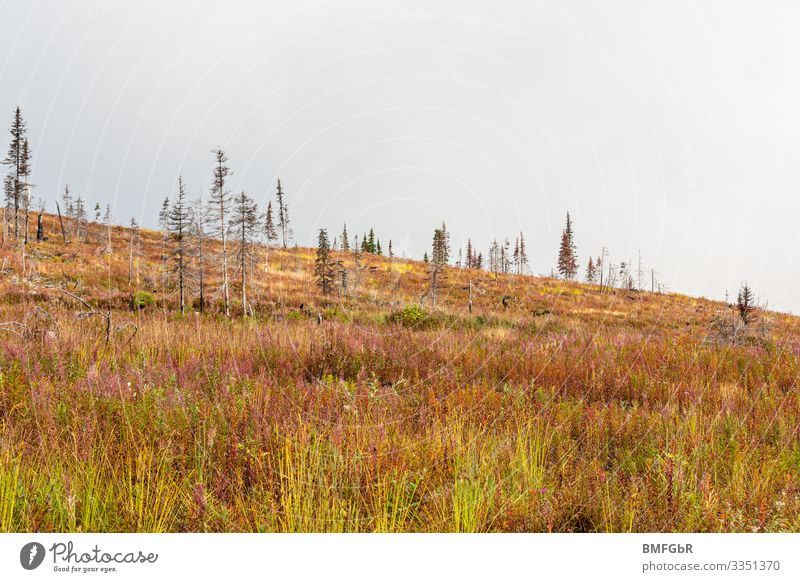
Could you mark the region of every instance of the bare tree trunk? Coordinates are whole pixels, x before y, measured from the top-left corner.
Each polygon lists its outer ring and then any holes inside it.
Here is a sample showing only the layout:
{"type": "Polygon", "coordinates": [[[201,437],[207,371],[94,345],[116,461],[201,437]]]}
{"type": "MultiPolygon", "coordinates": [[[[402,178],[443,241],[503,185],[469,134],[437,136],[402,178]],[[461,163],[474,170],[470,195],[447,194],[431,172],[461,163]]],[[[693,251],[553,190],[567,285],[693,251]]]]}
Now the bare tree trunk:
{"type": "Polygon", "coordinates": [[[24,228],[25,229],[24,236],[24,240],[27,245],[29,238],[29,220],[30,198],[30,186],[26,183],[25,194],[25,205],[24,209],[25,213],[24,228]]]}
{"type": "Polygon", "coordinates": [[[66,245],[67,243],[66,233],[65,230],[62,216],[58,202],[56,202],[57,209],[59,220],[61,230],[64,244],[66,245]]]}
{"type": "Polygon", "coordinates": [[[133,277],[133,266],[134,240],[135,230],[131,229],[130,237],[129,260],[129,272],[128,283],[129,289],[132,285],[133,277]]]}
{"type": "Polygon", "coordinates": [[[222,244],[223,270],[223,284],[224,306],[225,316],[230,317],[229,298],[228,267],[227,240],[225,233],[224,209],[221,203],[221,210],[220,215],[222,244]]]}

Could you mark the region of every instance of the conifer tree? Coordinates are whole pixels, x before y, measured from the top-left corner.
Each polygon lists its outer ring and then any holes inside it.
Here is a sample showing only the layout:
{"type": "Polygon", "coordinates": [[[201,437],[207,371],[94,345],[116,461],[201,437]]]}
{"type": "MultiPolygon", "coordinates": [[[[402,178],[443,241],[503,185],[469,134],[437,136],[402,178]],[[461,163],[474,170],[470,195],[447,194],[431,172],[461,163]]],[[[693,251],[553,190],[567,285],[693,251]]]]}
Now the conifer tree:
{"type": "Polygon", "coordinates": [[[68,184],[66,184],[64,192],[62,195],[62,201],[64,208],[65,218],[67,218],[67,231],[68,229],[70,240],[72,236],[72,230],[71,226],[70,221],[74,216],[75,211],[74,207],[74,203],[68,184]]]}
{"type": "Polygon", "coordinates": [[[207,267],[206,260],[206,247],[205,212],[202,194],[194,203],[194,207],[191,216],[192,221],[191,226],[192,240],[193,244],[192,253],[195,259],[195,264],[197,284],[199,295],[198,299],[199,307],[199,312],[203,315],[205,307],[205,294],[206,272],[207,267]]]}
{"type": "Polygon", "coordinates": [[[16,107],[10,130],[11,137],[6,156],[2,163],[9,167],[10,197],[13,207],[13,230],[15,239],[19,239],[19,214],[23,201],[23,172],[29,158],[29,152],[27,153],[28,159],[25,159],[27,125],[22,116],[20,107],[16,107]]]}
{"type": "Polygon", "coordinates": [[[223,150],[219,147],[213,151],[215,162],[211,190],[208,203],[208,212],[212,233],[221,238],[222,254],[222,273],[223,279],[222,286],[225,317],[230,317],[229,283],[228,272],[228,252],[227,243],[228,219],[230,200],[230,195],[226,188],[227,177],[233,174],[227,165],[228,159],[223,150]]]}
{"type": "Polygon", "coordinates": [[[736,307],[741,320],[746,327],[755,321],[756,309],[755,300],[751,289],[747,283],[744,283],[739,290],[737,298],[736,307]]]}
{"type": "Polygon", "coordinates": [[[566,279],[574,279],[577,274],[577,258],[571,220],[569,213],[567,213],[565,230],[563,230],[559,252],[558,263],[558,271],[561,276],[566,279]]]}
{"type": "Polygon", "coordinates": [[[528,263],[528,259],[525,240],[522,231],[520,231],[519,238],[519,256],[518,260],[519,264],[519,274],[525,273],[527,268],[528,263]]]}
{"type": "MultiPolygon", "coordinates": [[[[133,216],[130,220],[129,241],[129,269],[128,286],[131,287],[133,283],[134,271],[134,254],[139,242],[139,226],[135,218],[133,216]]],[[[138,276],[137,278],[137,284],[138,282],[138,276]]]]}
{"type": "Polygon", "coordinates": [[[331,259],[328,237],[327,233],[325,229],[320,229],[318,237],[318,246],[316,255],[314,272],[317,285],[324,295],[328,295],[332,292],[335,278],[335,265],[331,259]]]}
{"type": "Polygon", "coordinates": [[[288,206],[285,200],[285,196],[282,188],[280,179],[278,178],[276,198],[278,206],[278,220],[277,227],[280,234],[283,248],[286,249],[288,241],[290,241],[292,237],[292,231],[289,218],[288,206]]]}
{"type": "Polygon", "coordinates": [[[106,243],[102,253],[106,254],[110,254],[112,251],[112,216],[111,212],[110,205],[107,205],[103,217],[103,225],[106,230],[106,243]]]}
{"type": "Polygon", "coordinates": [[[29,238],[29,216],[31,200],[30,197],[30,185],[29,180],[31,173],[31,156],[28,139],[24,137],[19,169],[20,185],[20,195],[22,198],[22,209],[24,213],[24,241],[27,245],[29,238]]]}
{"type": "Polygon", "coordinates": [[[350,247],[348,237],[346,222],[343,227],[343,231],[342,231],[340,244],[341,246],[341,250],[346,252],[350,250],[350,247]]]}
{"type": "Polygon", "coordinates": [[[441,227],[434,230],[432,248],[430,273],[431,277],[430,290],[433,306],[436,307],[436,298],[441,276],[445,267],[448,263],[450,250],[449,241],[449,235],[444,222],[441,227]]]}
{"type": "Polygon", "coordinates": [[[586,282],[590,284],[595,284],[597,279],[596,268],[592,257],[590,256],[587,266],[586,273],[586,282]]]}
{"type": "Polygon", "coordinates": [[[235,237],[237,242],[236,255],[237,269],[240,276],[243,317],[247,316],[249,312],[247,297],[247,289],[253,264],[256,260],[259,219],[256,202],[243,191],[234,200],[234,205],[230,223],[231,235],[235,237]]]}
{"type": "Polygon", "coordinates": [[[177,196],[166,219],[166,225],[172,244],[170,257],[174,264],[172,271],[177,280],[179,299],[179,311],[184,315],[186,308],[186,291],[189,274],[188,264],[189,260],[189,236],[191,219],[190,214],[190,208],[186,200],[186,196],[182,177],[179,176],[177,196]]]}
{"type": "Polygon", "coordinates": [[[274,223],[272,205],[272,201],[268,202],[265,218],[265,236],[266,236],[268,245],[270,245],[275,242],[276,242],[278,238],[278,234],[274,223]]]}
{"type": "Polygon", "coordinates": [[[79,194],[75,201],[75,216],[76,238],[85,242],[86,236],[86,230],[87,214],[84,201],[81,195],[79,194]]]}
{"type": "Polygon", "coordinates": [[[7,234],[10,236],[13,230],[14,202],[15,191],[14,180],[14,175],[10,173],[4,177],[4,196],[5,200],[4,211],[3,240],[4,241],[7,234]]]}
{"type": "Polygon", "coordinates": [[[501,271],[501,250],[499,245],[496,239],[493,239],[489,249],[488,264],[489,270],[496,275],[501,271]]]}

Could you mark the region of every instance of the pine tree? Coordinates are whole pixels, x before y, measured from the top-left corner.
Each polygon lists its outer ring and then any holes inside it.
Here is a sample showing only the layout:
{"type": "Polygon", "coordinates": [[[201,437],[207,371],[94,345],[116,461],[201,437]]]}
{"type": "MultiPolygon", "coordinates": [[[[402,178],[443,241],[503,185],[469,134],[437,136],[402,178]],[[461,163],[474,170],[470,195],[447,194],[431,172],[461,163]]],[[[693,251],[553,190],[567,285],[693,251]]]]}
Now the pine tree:
{"type": "Polygon", "coordinates": [[[182,177],[179,176],[177,196],[166,219],[166,226],[171,240],[172,246],[170,257],[174,264],[172,272],[177,278],[179,297],[179,311],[184,315],[186,308],[186,290],[189,273],[188,265],[189,257],[189,235],[191,218],[190,213],[190,208],[187,202],[182,177]]]}
{"type": "Polygon", "coordinates": [[[470,239],[468,238],[466,250],[466,268],[470,269],[474,269],[474,250],[470,239]]]}
{"type": "Polygon", "coordinates": [[[317,285],[324,295],[328,295],[332,292],[335,278],[335,266],[330,256],[330,251],[328,237],[327,233],[325,229],[320,229],[318,237],[318,245],[315,262],[315,267],[314,271],[317,285]]]}
{"type": "Polygon", "coordinates": [[[100,223],[101,213],[102,212],[100,203],[96,201],[96,204],[94,208],[94,222],[98,224],[100,223]]]}
{"type": "Polygon", "coordinates": [[[278,240],[278,234],[274,223],[272,205],[272,201],[268,202],[265,218],[265,234],[269,245],[270,245],[278,240]]]}
{"type": "Polygon", "coordinates": [[[391,260],[393,257],[393,248],[392,241],[390,238],[388,246],[388,256],[391,260]]]}
{"type": "Polygon", "coordinates": [[[382,249],[381,244],[379,239],[377,239],[376,242],[376,254],[382,256],[382,249]]]}
{"type": "Polygon", "coordinates": [[[243,318],[249,313],[247,297],[247,289],[252,267],[256,260],[259,216],[256,202],[243,191],[234,200],[234,205],[230,223],[231,235],[236,237],[237,243],[236,256],[237,268],[239,272],[241,285],[243,318]]]}
{"type": "Polygon", "coordinates": [[[558,271],[561,276],[566,279],[574,279],[577,274],[577,258],[570,215],[567,212],[566,221],[566,225],[562,235],[558,260],[558,271]]]}
{"type": "Polygon", "coordinates": [[[227,165],[228,158],[220,147],[213,151],[215,162],[215,166],[213,174],[212,185],[208,203],[208,212],[212,233],[221,238],[222,252],[222,270],[223,280],[222,287],[225,317],[230,317],[227,234],[228,228],[228,217],[230,201],[230,195],[226,188],[227,177],[233,174],[227,165]]]}
{"type": "Polygon", "coordinates": [[[346,252],[350,250],[350,247],[348,237],[347,228],[345,222],[341,236],[341,250],[346,252]]]}
{"type": "Polygon", "coordinates": [[[286,250],[288,241],[292,239],[292,232],[289,217],[288,207],[285,201],[284,192],[283,192],[280,179],[278,179],[276,196],[278,207],[278,222],[277,227],[281,235],[282,247],[286,250]]]}

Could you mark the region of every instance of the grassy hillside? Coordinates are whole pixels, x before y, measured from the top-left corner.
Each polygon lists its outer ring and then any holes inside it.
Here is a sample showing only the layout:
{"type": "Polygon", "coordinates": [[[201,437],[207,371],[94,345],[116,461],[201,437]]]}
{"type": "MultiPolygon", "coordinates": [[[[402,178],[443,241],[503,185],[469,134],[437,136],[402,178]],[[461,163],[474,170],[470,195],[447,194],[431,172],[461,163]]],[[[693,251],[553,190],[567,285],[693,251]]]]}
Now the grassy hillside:
{"type": "MultiPolygon", "coordinates": [[[[48,241],[29,245],[23,270],[19,248],[7,242],[0,259],[0,531],[800,531],[800,469],[797,318],[763,313],[764,328],[735,343],[720,340],[714,321],[734,318],[730,307],[684,296],[612,290],[551,279],[448,269],[435,307],[417,307],[429,281],[424,263],[367,256],[351,297],[320,296],[312,279],[314,249],[262,250],[250,292],[255,316],[242,319],[238,302],[231,320],[219,315],[217,292],[207,313],[175,314],[176,293],[161,282],[161,235],[146,230],[129,287],[129,231],[114,227],[110,254],[100,225],[89,225],[88,242],[62,243],[55,218],[44,217],[48,241]],[[467,309],[470,280],[475,287],[472,313],[467,309]]],[[[219,287],[217,270],[208,289],[219,287]]],[[[350,266],[350,254],[337,256],[350,266]]]]}

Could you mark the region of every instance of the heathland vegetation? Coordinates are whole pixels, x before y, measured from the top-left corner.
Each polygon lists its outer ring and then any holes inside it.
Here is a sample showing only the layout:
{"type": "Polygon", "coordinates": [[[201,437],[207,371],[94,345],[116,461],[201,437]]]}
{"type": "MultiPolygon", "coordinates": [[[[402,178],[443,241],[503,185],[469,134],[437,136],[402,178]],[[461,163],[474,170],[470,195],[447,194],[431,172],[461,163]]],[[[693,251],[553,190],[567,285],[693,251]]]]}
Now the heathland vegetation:
{"type": "Polygon", "coordinates": [[[796,386],[800,365],[797,318],[760,309],[747,285],[732,305],[667,293],[650,272],[612,265],[605,250],[587,262],[585,283],[580,283],[572,220],[568,218],[556,261],[559,277],[530,277],[524,236],[491,245],[485,258],[469,241],[464,257],[453,257],[446,225],[435,229],[430,252],[420,261],[401,258],[371,230],[360,237],[319,231],[317,249],[294,245],[287,194],[281,185],[262,214],[248,194],[228,192],[229,163],[222,149],[214,151],[214,178],[205,201],[187,201],[182,179],[160,209],[159,230],[114,225],[111,209],[96,204],[91,218],[85,201],[65,189],[54,214],[30,207],[30,149],[18,114],[12,128],[0,264],[0,531],[800,531],[800,410],[796,386]]]}

